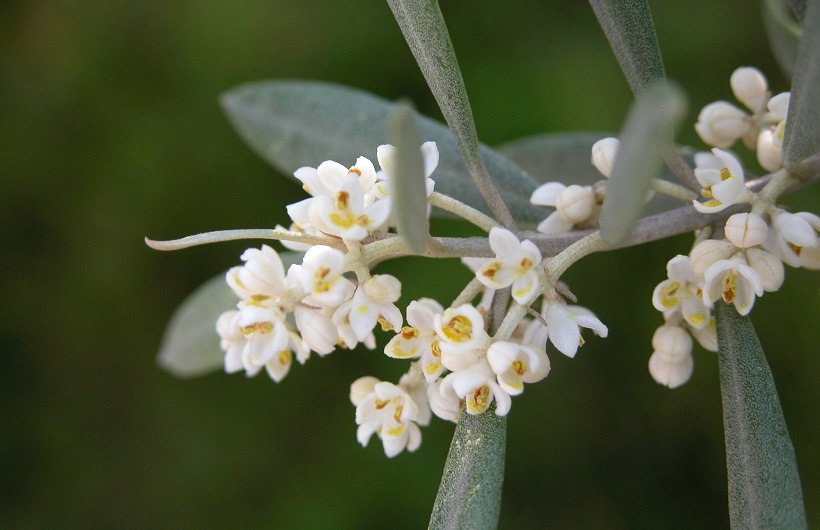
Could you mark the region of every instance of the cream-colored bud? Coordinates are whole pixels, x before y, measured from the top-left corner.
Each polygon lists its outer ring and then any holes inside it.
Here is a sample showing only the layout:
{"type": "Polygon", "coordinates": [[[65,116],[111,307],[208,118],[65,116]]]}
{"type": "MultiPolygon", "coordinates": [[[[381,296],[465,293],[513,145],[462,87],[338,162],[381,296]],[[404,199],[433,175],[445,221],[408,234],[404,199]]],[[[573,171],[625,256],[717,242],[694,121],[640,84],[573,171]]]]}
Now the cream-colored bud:
{"type": "Polygon", "coordinates": [[[665,325],[658,328],[655,332],[652,339],[652,345],[655,351],[665,355],[670,361],[679,362],[683,360],[692,353],[693,342],[688,332],[679,326],[673,325],[665,325]]]}
{"type": "Polygon", "coordinates": [[[560,193],[556,199],[556,208],[565,219],[574,224],[580,223],[588,219],[592,213],[596,203],[595,193],[590,189],[576,185],[570,185],[565,190],[560,193]]]}
{"type": "Polygon", "coordinates": [[[689,355],[679,362],[671,361],[664,355],[660,352],[656,351],[652,355],[649,360],[648,366],[650,374],[656,382],[672,389],[680,386],[689,380],[693,371],[693,357],[689,355]]]}
{"type": "Polygon", "coordinates": [[[773,130],[768,129],[763,129],[758,136],[756,153],[759,164],[768,171],[772,172],[777,171],[783,167],[782,152],[781,148],[777,147],[774,142],[773,130]]]}
{"type": "Polygon", "coordinates": [[[728,259],[737,249],[733,244],[725,240],[718,240],[710,239],[700,242],[690,253],[690,260],[693,270],[698,277],[703,277],[706,269],[717,261],[728,259]]]}
{"type": "Polygon", "coordinates": [[[373,275],[364,285],[365,292],[370,300],[378,304],[391,304],[398,300],[401,295],[401,284],[399,280],[391,275],[373,275]]]}
{"type": "Polygon", "coordinates": [[[778,290],[784,281],[784,268],[782,262],[774,255],[764,250],[755,248],[750,248],[746,250],[747,264],[757,272],[761,279],[764,291],[772,292],[778,290]]]}
{"type": "Polygon", "coordinates": [[[701,110],[695,128],[702,140],[706,143],[715,147],[728,148],[738,139],[744,136],[752,125],[746,113],[725,101],[718,101],[708,105],[701,110]]]}
{"type": "Polygon", "coordinates": [[[724,230],[725,237],[738,248],[746,248],[756,246],[762,244],[766,239],[768,232],[768,227],[766,223],[759,215],[748,213],[739,213],[731,216],[726,222],[724,230]]]}
{"type": "Polygon", "coordinates": [[[609,177],[614,166],[616,157],[620,142],[617,138],[609,137],[597,141],[592,147],[592,155],[591,159],[592,163],[603,176],[609,177]]]}
{"type": "Polygon", "coordinates": [[[816,270],[820,269],[820,245],[812,247],[803,247],[799,255],[800,264],[805,268],[811,270],[816,270]]]}
{"type": "Polygon", "coordinates": [[[767,81],[764,75],[758,69],[751,67],[742,67],[735,70],[730,77],[730,86],[736,98],[743,103],[754,112],[756,112],[763,109],[768,99],[768,90],[767,81]]]}
{"type": "Polygon", "coordinates": [[[374,392],[375,385],[381,381],[373,376],[365,376],[356,380],[351,384],[350,393],[350,399],[354,406],[358,406],[370,393],[374,392]]]}

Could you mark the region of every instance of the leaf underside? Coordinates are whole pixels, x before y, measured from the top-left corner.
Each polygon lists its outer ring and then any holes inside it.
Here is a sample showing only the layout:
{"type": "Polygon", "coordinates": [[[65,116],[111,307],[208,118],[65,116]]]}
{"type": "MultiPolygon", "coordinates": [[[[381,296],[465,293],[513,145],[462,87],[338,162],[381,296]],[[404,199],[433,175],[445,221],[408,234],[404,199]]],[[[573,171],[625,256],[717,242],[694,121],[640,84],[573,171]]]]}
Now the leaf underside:
{"type": "MultiPolygon", "coordinates": [[[[359,155],[375,160],[376,147],[387,142],[386,126],[388,115],[395,105],[365,92],[331,83],[304,81],[261,81],[234,88],[222,96],[221,103],[234,126],[252,149],[279,170],[288,175],[302,166],[316,166],[326,160],[335,160],[343,164],[352,164],[359,155]]],[[[451,133],[446,126],[428,118],[416,115],[422,141],[436,141],[440,154],[440,162],[432,177],[437,191],[455,198],[488,214],[489,210],[474,184],[451,133]]],[[[507,159],[482,145],[480,149],[482,157],[505,202],[517,220],[540,221],[544,216],[542,211],[529,203],[529,198],[536,185],[535,181],[507,159]]]]}
{"type": "Polygon", "coordinates": [[[784,160],[787,165],[798,163],[807,158],[820,152],[820,0],[812,0],[807,4],[802,22],[802,34],[796,59],[784,139],[784,160]]]}
{"type": "Polygon", "coordinates": [[[729,509],[732,528],[800,529],[807,528],[801,486],[794,452],[770,369],[750,319],[739,315],[733,306],[720,302],[716,306],[716,313],[721,391],[722,396],[729,490],[729,509]]]}

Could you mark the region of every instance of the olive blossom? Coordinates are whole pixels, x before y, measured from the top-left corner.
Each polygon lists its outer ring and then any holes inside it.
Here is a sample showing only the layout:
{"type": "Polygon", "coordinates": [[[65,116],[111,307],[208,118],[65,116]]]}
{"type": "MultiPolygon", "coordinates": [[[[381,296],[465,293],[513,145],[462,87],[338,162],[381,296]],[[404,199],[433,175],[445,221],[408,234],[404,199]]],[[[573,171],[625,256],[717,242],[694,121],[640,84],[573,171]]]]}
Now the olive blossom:
{"type": "Polygon", "coordinates": [[[476,273],[476,278],[484,285],[493,289],[499,289],[512,285],[512,296],[519,304],[526,304],[533,300],[538,294],[538,280],[536,268],[541,262],[541,254],[537,247],[529,240],[520,241],[511,231],[502,228],[496,227],[489,232],[489,243],[491,248],[496,254],[496,259],[486,262],[476,273]]]}
{"type": "Polygon", "coordinates": [[[440,304],[433,299],[426,298],[410,302],[407,308],[406,315],[408,326],[403,327],[400,332],[389,341],[384,350],[385,354],[393,358],[406,359],[414,359],[418,358],[421,369],[428,383],[435,381],[443,371],[444,367],[441,361],[441,352],[439,344],[439,338],[435,330],[435,316],[442,314],[444,310],[440,304]]]}
{"type": "Polygon", "coordinates": [[[575,185],[566,186],[557,182],[548,182],[535,189],[530,198],[531,203],[537,205],[555,207],[555,211],[537,225],[537,231],[544,233],[557,233],[568,232],[576,226],[588,221],[596,211],[597,201],[596,195],[592,188],[575,185]]]}
{"type": "Polygon", "coordinates": [[[750,195],[745,187],[743,170],[737,159],[728,152],[715,148],[710,155],[706,153],[700,153],[696,155],[695,160],[696,164],[695,175],[702,187],[701,195],[709,200],[705,202],[693,201],[693,205],[700,213],[716,213],[734,204],[748,202],[750,195]]]}
{"type": "Polygon", "coordinates": [[[660,283],[655,289],[652,296],[652,302],[655,308],[663,313],[666,320],[670,320],[678,312],[692,328],[701,329],[709,322],[710,312],[703,302],[701,294],[701,279],[697,277],[692,268],[689,256],[677,255],[667,263],[667,273],[668,279],[660,283]]]}

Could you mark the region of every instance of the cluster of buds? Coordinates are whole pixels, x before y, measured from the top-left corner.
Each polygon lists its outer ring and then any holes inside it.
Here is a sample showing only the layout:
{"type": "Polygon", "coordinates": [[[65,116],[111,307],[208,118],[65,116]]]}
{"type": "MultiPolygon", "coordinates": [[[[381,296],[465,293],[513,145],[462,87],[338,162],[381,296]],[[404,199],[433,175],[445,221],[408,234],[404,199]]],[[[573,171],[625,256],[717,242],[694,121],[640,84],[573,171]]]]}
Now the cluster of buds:
{"type": "MultiPolygon", "coordinates": [[[[227,282],[239,298],[237,307],[220,315],[216,327],[225,355],[225,371],[257,375],[264,367],[274,381],[280,382],[289,372],[294,357],[303,364],[313,351],[323,357],[338,348],[376,347],[374,327],[397,332],[383,350],[391,358],[412,360],[409,369],[396,384],[368,376],[353,382],[349,397],[356,407],[357,439],[364,446],[376,433],[389,457],[420,447],[421,427],[428,424],[433,415],[455,422],[463,410],[470,414],[484,413],[494,402],[497,416],[509,413],[512,396],[522,393],[525,385],[545,379],[551,367],[546,351],[548,341],[571,358],[582,344],[582,326],[605,338],[608,329],[587,309],[567,304],[546,279],[545,261],[537,247],[529,240],[520,241],[511,231],[498,227],[490,229],[489,244],[497,256],[493,259],[468,259],[476,278],[466,298],[483,293],[483,301],[498,290],[509,287],[515,303],[526,309],[542,294],[541,313],[534,319],[523,319],[524,313],[503,332],[490,336],[485,306],[463,299],[447,309],[430,297],[411,301],[406,310],[407,326],[396,303],[401,295],[401,282],[390,274],[372,275],[362,249],[365,237],[391,228],[391,169],[395,152],[391,145],[378,148],[379,173],[368,159],[361,156],[350,169],[329,160],[316,168],[302,167],[294,173],[311,196],[286,208],[292,220],[291,232],[308,235],[331,245],[286,242],[291,250],[306,250],[301,262],[286,269],[280,257],[270,246],[248,249],[242,256],[244,264],[228,271],[227,282]]],[[[438,162],[438,150],[433,142],[422,145],[428,198],[435,186],[430,177],[438,162]]]]}
{"type": "Polygon", "coordinates": [[[730,86],[737,100],[744,104],[751,113],[745,111],[726,101],[718,101],[709,104],[701,110],[695,128],[702,140],[707,144],[717,148],[729,148],[740,138],[748,148],[756,150],[758,162],[766,171],[776,171],[783,167],[782,154],[782,145],[790,93],[786,92],[771,96],[766,78],[758,69],[750,67],[742,67],[735,70],[730,77],[730,86]]]}
{"type": "Polygon", "coordinates": [[[751,204],[751,212],[731,215],[722,228],[723,239],[706,239],[695,245],[688,256],[678,255],[667,263],[667,279],[655,288],[652,299],[654,307],[663,313],[665,322],[656,332],[652,340],[654,351],[649,360],[649,372],[658,383],[674,388],[688,381],[693,371],[692,342],[687,331],[707,350],[717,351],[714,319],[710,311],[718,299],[733,305],[740,315],[748,315],[756,298],[780,288],[784,279],[784,264],[820,270],[820,217],[809,212],[791,213],[773,203],[763,192],[755,193],[747,189],[741,163],[733,154],[717,147],[728,147],[741,137],[748,146],[757,147],[758,162],[767,170],[776,171],[782,167],[781,147],[789,96],[787,92],[770,98],[765,77],[755,68],[739,68],[731,76],[731,86],[735,96],[754,113],[750,116],[726,102],[712,103],[702,110],[695,128],[705,142],[715,146],[711,153],[695,154],[695,173],[705,202],[693,201],[693,206],[701,213],[717,213],[735,204],[751,204]]]}

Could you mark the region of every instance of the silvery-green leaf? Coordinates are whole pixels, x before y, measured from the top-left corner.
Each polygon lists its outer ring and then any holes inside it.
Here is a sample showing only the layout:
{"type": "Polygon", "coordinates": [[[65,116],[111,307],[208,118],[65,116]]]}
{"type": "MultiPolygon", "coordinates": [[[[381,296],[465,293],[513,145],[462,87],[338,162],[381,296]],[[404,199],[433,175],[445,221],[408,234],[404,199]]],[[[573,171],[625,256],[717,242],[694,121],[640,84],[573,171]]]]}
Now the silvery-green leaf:
{"type": "MultiPolygon", "coordinates": [[[[215,328],[218,317],[224,312],[235,308],[239,299],[227,284],[224,273],[207,281],[190,294],[175,311],[166,328],[157,358],[158,364],[172,375],[183,378],[200,376],[223,368],[225,354],[220,347],[220,339],[215,328]]],[[[279,253],[286,270],[291,264],[300,262],[303,254],[289,251],[279,253]]]]}
{"type": "Polygon", "coordinates": [[[761,528],[798,529],[807,528],[807,523],[796,459],[770,369],[750,319],[738,314],[734,307],[719,301],[715,308],[719,353],[719,363],[728,474],[730,523],[733,529],[761,528]]]}
{"type": "Polygon", "coordinates": [[[662,59],[649,6],[647,0],[590,0],[591,5],[633,92],[636,96],[665,77],[662,59]]]}
{"type": "Polygon", "coordinates": [[[782,71],[788,76],[792,75],[801,32],[800,27],[791,15],[789,6],[785,0],[763,0],[763,15],[764,25],[771,49],[782,71]]]}
{"type": "Polygon", "coordinates": [[[451,444],[428,528],[436,530],[467,529],[493,529],[497,527],[500,511],[506,444],[506,416],[500,417],[494,413],[494,405],[480,415],[472,415],[462,410],[451,444]]]}
{"type": "Polygon", "coordinates": [[[227,284],[224,273],[207,281],[186,298],[173,314],[165,331],[157,361],[160,366],[173,375],[184,378],[202,375],[215,371],[223,367],[225,354],[220,347],[220,339],[215,328],[217,319],[222,313],[235,307],[239,299],[227,284]]]}
{"type": "Polygon", "coordinates": [[[674,131],[686,113],[686,100],[681,90],[667,83],[662,83],[646,90],[631,107],[623,130],[619,136],[621,143],[609,181],[600,217],[601,237],[608,244],[617,245],[628,237],[634,223],[639,217],[646,192],[652,179],[660,174],[664,154],[672,145],[674,131]]]}
{"type": "Polygon", "coordinates": [[[788,0],[788,3],[798,21],[802,21],[804,18],[807,5],[807,0],[788,0]]]}
{"type": "Polygon", "coordinates": [[[820,152],[820,0],[809,0],[802,23],[802,34],[796,59],[784,139],[784,160],[787,165],[797,163],[820,152]]]}
{"type": "Polygon", "coordinates": [[[507,224],[509,215],[506,205],[500,200],[497,189],[492,183],[481,157],[476,129],[468,97],[448,31],[437,0],[388,0],[389,5],[416,60],[454,136],[467,167],[482,195],[502,224],[507,224]]]}
{"type": "MultiPolygon", "coordinates": [[[[387,142],[386,125],[388,115],[394,104],[362,91],[330,83],[306,81],[262,81],[239,86],[222,95],[221,103],[234,126],[250,147],[287,176],[303,165],[315,167],[325,160],[334,160],[346,165],[353,164],[359,155],[375,160],[377,146],[387,142]]],[[[473,183],[451,133],[443,124],[418,115],[418,125],[422,141],[436,141],[440,154],[439,165],[431,177],[436,183],[436,191],[449,195],[488,214],[487,206],[473,183]]],[[[532,179],[507,159],[482,145],[479,151],[504,200],[520,221],[539,221],[544,214],[529,202],[529,198],[536,185],[532,179]]]]}
{"type": "Polygon", "coordinates": [[[427,216],[427,201],[424,170],[424,162],[420,147],[422,143],[415,122],[415,114],[412,108],[405,104],[398,104],[390,114],[388,127],[390,141],[395,147],[394,169],[391,178],[393,188],[392,203],[392,210],[395,216],[398,234],[404,239],[413,251],[420,253],[424,251],[426,240],[429,234],[429,228],[427,216]]]}

